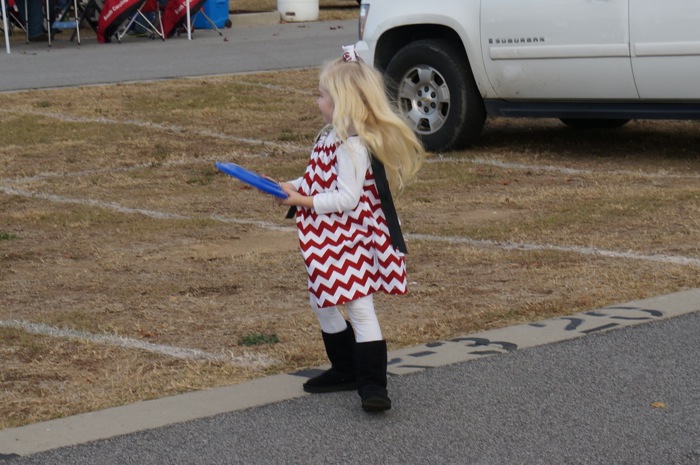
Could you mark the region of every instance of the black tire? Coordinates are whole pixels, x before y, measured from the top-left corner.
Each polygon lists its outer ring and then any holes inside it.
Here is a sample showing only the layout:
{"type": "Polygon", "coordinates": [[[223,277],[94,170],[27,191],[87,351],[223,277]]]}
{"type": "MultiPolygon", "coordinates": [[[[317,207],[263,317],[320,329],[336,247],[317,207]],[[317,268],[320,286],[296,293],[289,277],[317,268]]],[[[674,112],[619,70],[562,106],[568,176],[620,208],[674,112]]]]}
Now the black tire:
{"type": "Polygon", "coordinates": [[[462,52],[448,42],[430,39],[412,42],[404,47],[391,59],[386,68],[387,81],[390,97],[395,100],[400,112],[419,137],[427,150],[440,152],[460,149],[472,144],[478,137],[482,131],[486,115],[485,108],[468,63],[462,52]]]}
{"type": "Polygon", "coordinates": [[[232,26],[232,21],[229,19],[228,18],[225,22],[225,28],[231,28],[232,26]]]}
{"type": "Polygon", "coordinates": [[[561,118],[560,121],[572,129],[613,129],[621,127],[628,123],[630,119],[587,119],[565,118],[561,118]]]}

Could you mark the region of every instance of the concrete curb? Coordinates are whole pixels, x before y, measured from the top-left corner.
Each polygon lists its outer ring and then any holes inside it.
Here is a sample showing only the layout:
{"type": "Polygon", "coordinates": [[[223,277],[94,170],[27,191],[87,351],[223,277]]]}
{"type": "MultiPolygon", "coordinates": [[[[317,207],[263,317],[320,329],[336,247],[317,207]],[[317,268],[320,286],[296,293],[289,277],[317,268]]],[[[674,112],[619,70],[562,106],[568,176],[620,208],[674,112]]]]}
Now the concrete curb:
{"type": "MultiPolygon", "coordinates": [[[[302,380],[327,367],[319,367],[295,373],[275,375],[235,385],[148,401],[0,431],[0,456],[27,455],[57,448],[80,444],[116,436],[296,398],[306,395],[301,388],[302,380]]],[[[436,342],[389,352],[389,375],[399,376],[435,367],[453,364],[571,339],[602,332],[678,316],[700,311],[700,288],[663,296],[641,300],[558,318],[473,334],[448,341],[436,342]]]]}

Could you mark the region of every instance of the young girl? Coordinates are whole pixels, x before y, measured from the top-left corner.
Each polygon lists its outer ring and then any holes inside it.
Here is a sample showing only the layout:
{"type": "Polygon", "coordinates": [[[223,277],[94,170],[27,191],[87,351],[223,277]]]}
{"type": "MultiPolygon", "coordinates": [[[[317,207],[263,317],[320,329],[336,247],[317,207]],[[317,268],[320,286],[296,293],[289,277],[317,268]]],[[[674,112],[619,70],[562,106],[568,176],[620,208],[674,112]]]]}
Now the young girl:
{"type": "Polygon", "coordinates": [[[301,248],[307,271],[311,306],[318,318],[326,351],[332,365],[330,369],[305,383],[304,390],[315,393],[357,389],[365,411],[383,411],[392,407],[387,392],[387,348],[374,310],[373,293],[379,291],[391,294],[405,294],[407,282],[404,255],[406,250],[389,189],[401,190],[420,168],[424,155],[423,148],[414,134],[393,111],[387,99],[381,74],[377,70],[361,61],[351,46],[346,48],[343,57],[328,63],[320,73],[318,107],[327,125],[316,141],[304,177],[280,185],[290,197],[276,200],[281,205],[291,206],[290,214],[296,216],[301,248]],[[337,306],[345,303],[350,323],[345,320],[337,306]]]}

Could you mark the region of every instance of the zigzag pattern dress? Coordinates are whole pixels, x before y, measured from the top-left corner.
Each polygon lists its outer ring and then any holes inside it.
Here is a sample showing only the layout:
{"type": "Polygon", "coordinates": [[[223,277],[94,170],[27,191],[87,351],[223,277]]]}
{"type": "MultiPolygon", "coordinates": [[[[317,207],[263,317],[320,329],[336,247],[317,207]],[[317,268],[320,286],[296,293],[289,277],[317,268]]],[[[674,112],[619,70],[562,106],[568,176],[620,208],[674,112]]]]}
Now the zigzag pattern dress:
{"type": "MultiPolygon", "coordinates": [[[[321,214],[310,208],[297,207],[296,218],[302,254],[308,274],[308,289],[320,308],[343,304],[379,291],[391,294],[406,294],[407,280],[404,254],[393,247],[386,218],[382,209],[372,169],[366,171],[361,198],[356,207],[350,211],[321,214]]],[[[321,136],[312,151],[307,168],[298,189],[299,193],[308,196],[335,191],[337,187],[337,167],[335,135],[332,131],[321,136]]]]}

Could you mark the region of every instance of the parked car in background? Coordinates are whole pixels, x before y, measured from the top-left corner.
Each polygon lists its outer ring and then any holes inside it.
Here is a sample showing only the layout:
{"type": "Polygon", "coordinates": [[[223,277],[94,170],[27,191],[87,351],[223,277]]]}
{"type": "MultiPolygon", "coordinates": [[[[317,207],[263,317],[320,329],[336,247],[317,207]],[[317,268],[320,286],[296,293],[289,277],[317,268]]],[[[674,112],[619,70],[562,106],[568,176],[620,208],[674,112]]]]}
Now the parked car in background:
{"type": "Polygon", "coordinates": [[[466,147],[478,138],[487,115],[506,117],[539,117],[558,118],[570,127],[618,127],[633,119],[700,119],[700,0],[434,0],[363,0],[360,9],[360,40],[367,45],[366,59],[385,72],[393,95],[401,111],[429,150],[442,151],[466,147]]]}

